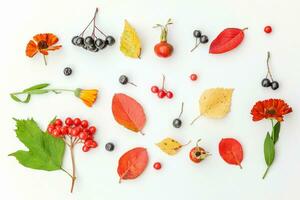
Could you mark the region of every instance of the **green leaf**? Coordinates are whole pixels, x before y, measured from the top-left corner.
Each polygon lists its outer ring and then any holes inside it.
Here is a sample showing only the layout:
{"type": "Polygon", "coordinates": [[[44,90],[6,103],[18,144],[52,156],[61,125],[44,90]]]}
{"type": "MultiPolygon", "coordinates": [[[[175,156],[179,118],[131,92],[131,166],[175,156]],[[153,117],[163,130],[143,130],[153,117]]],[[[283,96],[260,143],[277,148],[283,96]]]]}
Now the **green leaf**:
{"type": "Polygon", "coordinates": [[[36,90],[32,90],[27,93],[29,94],[33,94],[31,95],[36,94],[44,94],[49,92],[49,90],[42,90],[38,89],[36,90]]]}
{"type": "Polygon", "coordinates": [[[30,93],[29,95],[28,93],[27,96],[25,100],[23,100],[19,99],[16,95],[12,94],[10,94],[10,96],[14,101],[24,103],[28,103],[30,101],[31,97],[30,93]]]}
{"type": "Polygon", "coordinates": [[[24,90],[23,91],[24,93],[27,92],[34,90],[37,90],[45,88],[49,86],[51,84],[45,83],[41,84],[35,85],[24,90]]]}
{"type": "Polygon", "coordinates": [[[61,138],[55,138],[49,134],[42,131],[37,124],[33,119],[29,120],[16,120],[16,134],[19,140],[27,147],[29,151],[19,150],[9,155],[14,156],[22,165],[29,168],[49,171],[60,170],[62,164],[65,148],[65,144],[61,138]]]}
{"type": "Polygon", "coordinates": [[[277,140],[278,142],[280,130],[281,125],[280,122],[277,122],[274,126],[272,130],[272,136],[271,137],[274,142],[274,144],[276,144],[277,140]]]}
{"type": "Polygon", "coordinates": [[[264,144],[264,151],[265,161],[268,167],[273,163],[275,156],[275,148],[274,143],[269,133],[270,132],[268,132],[265,139],[264,144]]]}

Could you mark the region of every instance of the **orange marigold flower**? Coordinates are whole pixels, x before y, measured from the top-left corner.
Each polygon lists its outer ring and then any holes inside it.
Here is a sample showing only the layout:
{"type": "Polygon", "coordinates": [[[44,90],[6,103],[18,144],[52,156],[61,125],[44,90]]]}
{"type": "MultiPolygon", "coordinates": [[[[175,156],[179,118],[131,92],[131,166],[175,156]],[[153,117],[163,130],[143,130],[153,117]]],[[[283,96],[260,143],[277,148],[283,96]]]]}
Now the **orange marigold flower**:
{"type": "Polygon", "coordinates": [[[75,96],[81,99],[88,107],[92,107],[92,106],[95,102],[97,100],[98,90],[94,89],[86,90],[78,88],[78,89],[75,90],[75,96]]]}
{"type": "Polygon", "coordinates": [[[259,101],[252,107],[251,113],[253,116],[252,120],[254,121],[258,121],[264,119],[275,119],[279,122],[283,121],[284,114],[285,115],[291,112],[292,112],[292,108],[286,103],[283,100],[279,99],[267,99],[269,100],[259,101]]]}
{"type": "Polygon", "coordinates": [[[38,34],[33,37],[33,40],[30,40],[27,45],[26,50],[26,54],[28,57],[32,57],[36,55],[39,51],[44,57],[45,65],[47,65],[47,63],[45,57],[45,56],[49,54],[48,51],[52,51],[60,49],[63,46],[59,45],[53,45],[55,44],[59,41],[58,37],[51,33],[46,33],[44,34],[38,34]]]}

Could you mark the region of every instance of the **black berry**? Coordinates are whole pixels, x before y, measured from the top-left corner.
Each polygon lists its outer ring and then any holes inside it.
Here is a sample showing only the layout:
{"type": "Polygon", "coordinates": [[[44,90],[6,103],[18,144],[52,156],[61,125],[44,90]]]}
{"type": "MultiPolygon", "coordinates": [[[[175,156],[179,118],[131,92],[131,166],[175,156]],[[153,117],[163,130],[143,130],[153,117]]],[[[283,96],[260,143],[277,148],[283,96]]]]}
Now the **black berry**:
{"type": "Polygon", "coordinates": [[[279,87],[279,83],[277,81],[273,81],[271,84],[271,88],[274,90],[277,90],[279,87]]]}
{"type": "Polygon", "coordinates": [[[72,44],[75,45],[76,45],[76,41],[78,37],[79,36],[74,36],[72,39],[72,44]]]}
{"type": "Polygon", "coordinates": [[[128,81],[129,81],[127,76],[125,75],[121,75],[119,78],[119,82],[124,85],[128,83],[128,81]]]}
{"type": "Polygon", "coordinates": [[[64,75],[69,76],[72,74],[72,69],[70,67],[66,67],[64,70],[64,75]]]}
{"type": "Polygon", "coordinates": [[[176,128],[180,128],[182,124],[182,121],[178,118],[177,118],[173,120],[173,126],[176,128]]]}
{"type": "Polygon", "coordinates": [[[271,82],[268,78],[264,78],[261,82],[261,85],[264,87],[270,87],[271,86],[271,82]]]}
{"type": "Polygon", "coordinates": [[[86,46],[94,46],[95,45],[95,41],[94,41],[93,37],[89,36],[85,38],[84,42],[86,46]]]}
{"type": "Polygon", "coordinates": [[[93,51],[92,52],[96,51],[97,47],[94,45],[89,45],[91,46],[87,46],[89,51],[93,51]]]}
{"type": "Polygon", "coordinates": [[[202,35],[200,38],[200,43],[204,44],[208,42],[209,40],[207,36],[206,35],[202,35]]]}
{"type": "Polygon", "coordinates": [[[200,30],[194,30],[193,35],[194,37],[199,38],[200,38],[202,34],[200,30]]]}
{"type": "Polygon", "coordinates": [[[82,37],[78,37],[75,42],[76,45],[79,46],[83,46],[84,44],[84,39],[82,37]]]}
{"type": "Polygon", "coordinates": [[[98,48],[101,50],[105,49],[107,46],[107,42],[105,41],[103,41],[102,46],[101,44],[98,48]]]}
{"type": "Polygon", "coordinates": [[[105,145],[105,149],[108,151],[113,151],[115,147],[116,146],[112,143],[108,143],[105,145]]]}
{"type": "Polygon", "coordinates": [[[95,40],[95,46],[99,48],[103,45],[104,41],[101,39],[99,38],[95,40]]]}
{"type": "Polygon", "coordinates": [[[115,39],[111,36],[107,36],[105,40],[107,41],[107,44],[111,46],[115,43],[115,39]]]}

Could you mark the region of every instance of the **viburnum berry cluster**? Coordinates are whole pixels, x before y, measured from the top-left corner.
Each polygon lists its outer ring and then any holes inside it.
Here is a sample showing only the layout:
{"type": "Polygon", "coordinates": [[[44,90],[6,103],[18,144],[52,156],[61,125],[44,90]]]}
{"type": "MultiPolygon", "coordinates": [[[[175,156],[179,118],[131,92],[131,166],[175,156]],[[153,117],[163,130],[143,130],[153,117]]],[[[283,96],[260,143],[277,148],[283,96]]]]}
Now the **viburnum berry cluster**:
{"type": "Polygon", "coordinates": [[[61,138],[69,148],[70,150],[72,162],[72,174],[68,172],[62,168],[63,171],[65,172],[71,177],[72,181],[71,188],[71,193],[73,190],[76,178],[75,169],[74,148],[76,144],[83,144],[82,149],[83,152],[87,152],[92,148],[96,148],[98,145],[96,141],[94,140],[94,136],[97,130],[95,126],[89,126],[89,122],[86,120],[82,120],[78,118],[73,119],[69,117],[67,118],[66,118],[64,124],[61,119],[56,119],[48,125],[47,132],[54,137],[59,138],[61,138]]]}
{"type": "Polygon", "coordinates": [[[162,99],[162,98],[166,97],[170,99],[172,99],[174,95],[172,91],[169,91],[165,89],[165,77],[163,74],[163,79],[162,86],[160,89],[159,87],[155,85],[151,87],[151,92],[155,94],[157,94],[158,97],[162,99]]]}

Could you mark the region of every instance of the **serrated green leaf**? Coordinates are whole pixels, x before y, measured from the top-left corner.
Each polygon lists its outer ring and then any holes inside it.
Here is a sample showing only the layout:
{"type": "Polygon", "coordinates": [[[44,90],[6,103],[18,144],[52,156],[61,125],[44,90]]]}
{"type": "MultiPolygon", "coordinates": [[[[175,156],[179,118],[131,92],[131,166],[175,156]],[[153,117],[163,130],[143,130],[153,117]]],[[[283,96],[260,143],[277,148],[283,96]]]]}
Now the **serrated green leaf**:
{"type": "Polygon", "coordinates": [[[28,92],[29,91],[42,89],[47,87],[51,84],[45,83],[41,84],[35,85],[24,90],[22,91],[24,92],[28,92]]]}
{"type": "Polygon", "coordinates": [[[279,137],[279,136],[281,125],[280,121],[279,123],[278,121],[274,126],[272,130],[272,134],[271,137],[274,143],[275,145],[277,141],[278,141],[279,137]]]}
{"type": "Polygon", "coordinates": [[[274,160],[275,156],[275,149],[274,142],[271,137],[269,133],[270,132],[268,132],[265,139],[264,144],[264,153],[265,161],[268,167],[271,166],[274,160]]]}
{"type": "Polygon", "coordinates": [[[10,96],[14,101],[24,103],[28,103],[30,100],[31,99],[31,95],[29,94],[28,93],[25,100],[22,100],[15,95],[14,94],[10,94],[10,96]]]}
{"type": "Polygon", "coordinates": [[[50,171],[58,170],[61,169],[65,148],[65,144],[60,138],[56,138],[42,131],[37,124],[33,119],[29,120],[16,120],[16,127],[17,125],[16,133],[19,140],[27,147],[29,151],[19,150],[9,155],[14,156],[22,165],[29,168],[50,171]]]}

